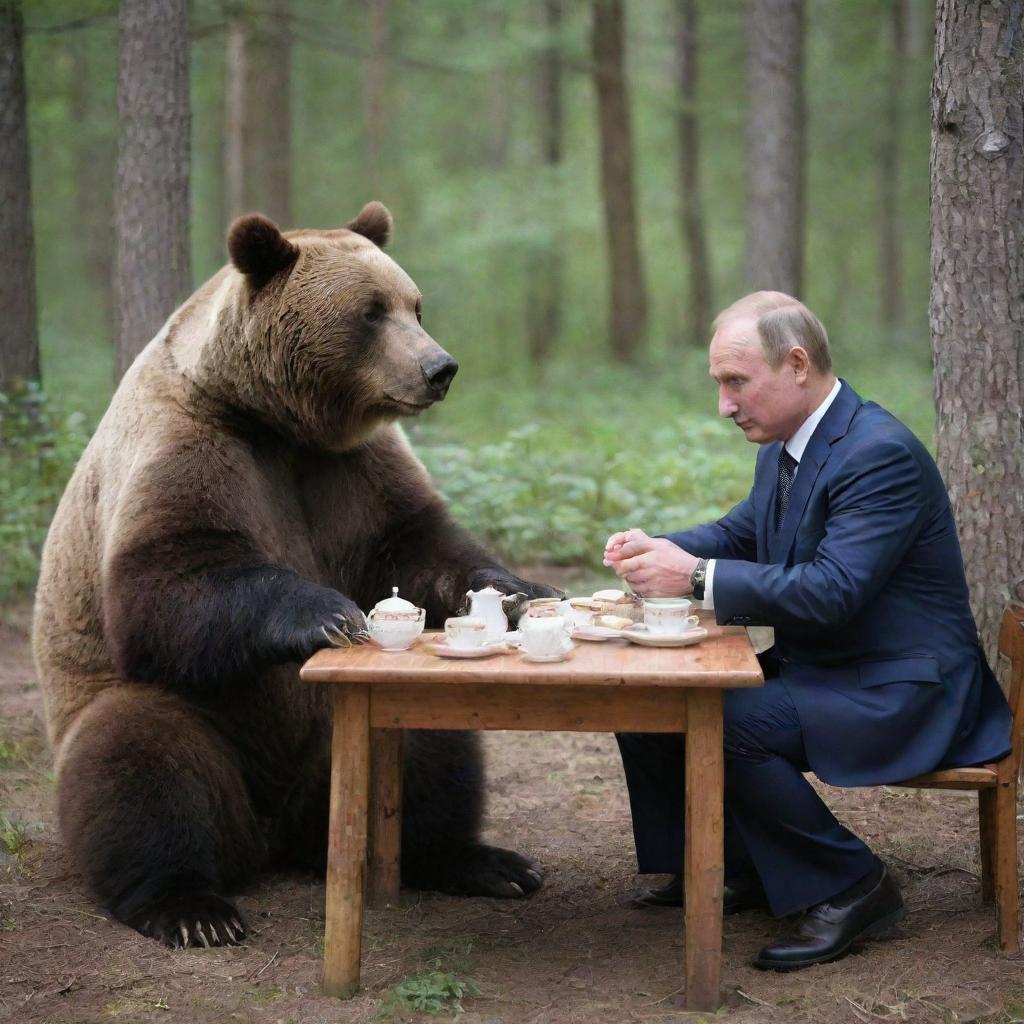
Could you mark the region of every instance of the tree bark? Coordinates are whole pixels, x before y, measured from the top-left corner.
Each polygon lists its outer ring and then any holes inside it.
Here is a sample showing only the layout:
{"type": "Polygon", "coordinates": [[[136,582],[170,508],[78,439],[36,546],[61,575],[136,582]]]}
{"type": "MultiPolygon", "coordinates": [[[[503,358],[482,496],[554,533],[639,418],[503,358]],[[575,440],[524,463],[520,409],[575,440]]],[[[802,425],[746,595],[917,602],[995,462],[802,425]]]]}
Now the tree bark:
{"type": "Polygon", "coordinates": [[[797,296],[801,294],[803,269],[805,107],[803,85],[804,0],[747,0],[747,37],[749,116],[747,132],[746,257],[746,279],[750,289],[773,289],[797,296]]]}
{"type": "Polygon", "coordinates": [[[697,0],[676,0],[674,8],[676,18],[675,35],[675,68],[680,101],[676,124],[679,152],[679,167],[681,223],[689,281],[689,299],[686,332],[690,344],[701,346],[706,344],[711,321],[713,300],[709,253],[704,225],[699,168],[699,120],[697,110],[698,64],[698,17],[697,0]]]}
{"type": "Polygon", "coordinates": [[[937,413],[937,456],[955,512],[975,616],[985,652],[994,661],[1001,611],[1009,596],[1024,597],[1024,349],[1024,95],[1021,72],[1024,61],[1024,4],[1017,0],[938,0],[932,92],[931,197],[931,271],[930,325],[934,358],[937,413]]]}
{"type": "Polygon", "coordinates": [[[87,33],[73,33],[69,41],[71,76],[69,95],[73,135],[74,185],[77,229],[81,243],[83,277],[89,281],[99,299],[105,336],[112,338],[114,327],[113,275],[114,271],[113,192],[109,187],[97,187],[97,182],[112,182],[114,175],[114,146],[112,136],[104,120],[102,127],[97,127],[99,109],[109,111],[113,93],[113,81],[107,96],[107,76],[102,76],[104,95],[99,95],[95,70],[90,65],[87,33]]]}
{"type": "Polygon", "coordinates": [[[245,143],[247,38],[245,18],[236,9],[227,17],[224,74],[224,123],[223,146],[225,229],[231,221],[246,212],[245,171],[245,143]]]}
{"type": "Polygon", "coordinates": [[[366,147],[367,175],[371,196],[384,195],[384,150],[389,109],[388,95],[391,55],[391,0],[369,0],[369,50],[364,79],[363,112],[366,147]]]}
{"type": "Polygon", "coordinates": [[[647,301],[638,235],[633,166],[633,152],[624,47],[624,16],[622,0],[593,0],[592,50],[599,122],[601,179],[609,257],[609,281],[611,297],[609,333],[611,353],[616,361],[633,361],[645,348],[647,301]]]}
{"type": "Polygon", "coordinates": [[[563,0],[542,0],[548,41],[539,56],[537,68],[537,107],[539,118],[541,163],[544,170],[546,213],[543,226],[547,229],[544,245],[532,260],[527,297],[527,331],[531,363],[535,376],[539,376],[543,367],[557,346],[560,331],[563,272],[563,257],[561,245],[560,206],[556,195],[559,169],[562,161],[564,108],[562,82],[562,60],[560,40],[563,12],[563,0]]]}
{"type": "Polygon", "coordinates": [[[190,113],[189,102],[189,44],[186,0],[121,0],[119,19],[120,35],[120,60],[118,90],[119,137],[115,199],[115,282],[117,355],[115,371],[118,379],[191,289],[189,238],[190,113]]]}
{"type": "Polygon", "coordinates": [[[901,162],[900,153],[904,132],[902,105],[906,82],[905,69],[908,57],[906,32],[910,7],[908,0],[891,0],[886,27],[886,71],[883,78],[882,114],[878,156],[879,220],[879,266],[880,316],[883,326],[891,331],[898,330],[904,322],[902,239],[900,223],[901,162]]]}
{"type": "Polygon", "coordinates": [[[292,226],[291,197],[291,137],[290,92],[291,38],[288,22],[288,0],[272,0],[271,4],[251,5],[246,22],[244,137],[244,205],[246,210],[260,210],[284,229],[292,226]]]}
{"type": "Polygon", "coordinates": [[[20,0],[0,0],[0,234],[5,246],[4,266],[0,278],[0,387],[7,387],[16,380],[38,379],[40,375],[36,306],[34,242],[31,212],[30,173],[27,120],[27,101],[23,54],[24,27],[20,0]]]}

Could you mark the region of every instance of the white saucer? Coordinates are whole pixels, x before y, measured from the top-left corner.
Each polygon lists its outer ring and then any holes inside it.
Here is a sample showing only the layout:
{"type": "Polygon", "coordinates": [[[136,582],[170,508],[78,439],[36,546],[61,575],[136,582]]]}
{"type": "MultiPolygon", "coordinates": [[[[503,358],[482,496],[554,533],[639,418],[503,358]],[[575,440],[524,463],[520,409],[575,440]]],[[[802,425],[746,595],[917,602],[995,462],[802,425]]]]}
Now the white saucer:
{"type": "Polygon", "coordinates": [[[573,639],[598,642],[616,639],[622,636],[622,631],[606,627],[589,625],[587,626],[580,626],[575,629],[572,634],[573,639]]]}
{"type": "Polygon", "coordinates": [[[653,633],[645,628],[635,626],[628,629],[622,630],[619,635],[638,645],[653,647],[680,647],[695,644],[707,638],[708,632],[704,627],[697,627],[680,634],[665,634],[653,633]]]}
{"type": "Polygon", "coordinates": [[[487,657],[501,653],[506,653],[509,649],[503,641],[487,642],[480,646],[472,648],[462,648],[452,647],[447,642],[425,643],[424,648],[427,652],[441,657],[457,659],[470,659],[487,657]]]}
{"type": "Polygon", "coordinates": [[[570,646],[562,651],[555,654],[547,655],[531,655],[521,648],[520,650],[524,660],[536,663],[551,663],[560,662],[568,659],[573,653],[574,647],[570,646]]]}

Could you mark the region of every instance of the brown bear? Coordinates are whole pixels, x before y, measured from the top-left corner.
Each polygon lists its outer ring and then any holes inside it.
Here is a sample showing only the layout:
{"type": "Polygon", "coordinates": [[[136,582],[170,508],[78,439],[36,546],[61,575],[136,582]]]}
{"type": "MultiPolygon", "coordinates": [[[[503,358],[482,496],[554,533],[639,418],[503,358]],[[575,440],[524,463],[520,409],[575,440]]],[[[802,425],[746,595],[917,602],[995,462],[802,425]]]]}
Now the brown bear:
{"type": "MultiPolygon", "coordinates": [[[[44,547],[35,613],[34,647],[55,758],[59,822],[70,851],[98,897],[116,918],[170,945],[233,943],[244,935],[242,918],[225,896],[266,865],[322,866],[325,862],[329,764],[329,689],[299,683],[298,665],[340,633],[362,638],[365,610],[397,586],[437,624],[458,610],[467,591],[489,585],[534,597],[557,592],[512,576],[455,524],[395,420],[418,413],[444,397],[458,364],[421,326],[421,295],[413,282],[381,248],[391,235],[392,217],[383,205],[371,202],[344,229],[282,232],[260,214],[242,217],[228,231],[229,263],[180,307],[129,369],[67,486],[44,547]]],[[[402,878],[409,885],[462,894],[521,897],[541,885],[540,867],[516,853],[479,843],[484,767],[474,734],[416,732],[406,744],[402,878]]]]}

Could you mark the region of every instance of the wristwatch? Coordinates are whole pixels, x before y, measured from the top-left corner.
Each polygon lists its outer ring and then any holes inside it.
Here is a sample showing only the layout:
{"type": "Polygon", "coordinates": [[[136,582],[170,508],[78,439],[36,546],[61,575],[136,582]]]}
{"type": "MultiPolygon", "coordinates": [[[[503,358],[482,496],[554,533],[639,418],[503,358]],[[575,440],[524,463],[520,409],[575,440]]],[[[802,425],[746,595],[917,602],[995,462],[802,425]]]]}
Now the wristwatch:
{"type": "Polygon", "coordinates": [[[691,575],[691,581],[693,596],[699,600],[704,600],[705,585],[707,566],[707,559],[699,559],[691,575]]]}

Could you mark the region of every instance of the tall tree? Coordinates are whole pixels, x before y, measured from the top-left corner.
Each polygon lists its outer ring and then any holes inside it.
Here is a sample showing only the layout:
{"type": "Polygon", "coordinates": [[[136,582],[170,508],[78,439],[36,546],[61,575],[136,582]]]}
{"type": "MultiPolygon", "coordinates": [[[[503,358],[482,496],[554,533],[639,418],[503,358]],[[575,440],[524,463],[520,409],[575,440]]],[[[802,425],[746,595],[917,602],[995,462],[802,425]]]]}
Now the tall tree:
{"type": "Polygon", "coordinates": [[[287,0],[244,0],[233,5],[228,14],[225,58],[224,159],[225,202],[229,219],[249,210],[261,211],[284,228],[291,227],[291,35],[287,0]]]}
{"type": "Polygon", "coordinates": [[[369,32],[369,52],[365,67],[363,89],[363,114],[366,149],[367,177],[372,195],[383,194],[384,160],[384,148],[389,110],[388,92],[391,56],[391,0],[368,0],[369,32]]]}
{"type": "Polygon", "coordinates": [[[109,185],[114,173],[114,146],[113,126],[100,111],[110,111],[114,82],[94,66],[94,50],[87,32],[74,32],[68,43],[68,53],[70,60],[69,104],[72,133],[71,143],[74,166],[74,186],[77,228],[81,244],[83,274],[99,299],[103,326],[107,337],[112,337],[114,321],[113,278],[114,255],[113,218],[113,193],[109,185]]]}
{"type": "Polygon", "coordinates": [[[601,180],[609,257],[610,311],[610,347],[614,359],[625,362],[633,360],[645,347],[647,300],[639,242],[635,197],[631,124],[625,64],[624,13],[622,0],[592,0],[593,17],[591,39],[600,139],[601,180]]]}
{"type": "Polygon", "coordinates": [[[747,0],[746,16],[749,107],[747,135],[746,244],[746,280],[751,289],[775,289],[795,295],[801,294],[803,271],[805,106],[803,84],[804,0],[747,0]]]}
{"type": "Polygon", "coordinates": [[[563,274],[558,177],[562,161],[564,106],[563,100],[561,34],[563,14],[563,0],[542,0],[547,40],[538,57],[536,80],[537,114],[539,119],[540,155],[544,171],[546,215],[542,219],[544,238],[539,252],[532,253],[527,292],[527,334],[532,368],[537,375],[557,345],[560,332],[563,274]]]}
{"type": "Polygon", "coordinates": [[[119,378],[191,288],[189,240],[189,184],[190,166],[189,49],[187,0],[121,0],[119,17],[118,144],[115,201],[115,299],[117,355],[115,372],[119,378]]]}
{"type": "Polygon", "coordinates": [[[30,172],[27,121],[27,104],[23,54],[24,27],[20,0],[0,0],[0,234],[5,246],[4,264],[0,277],[0,388],[17,379],[39,379],[40,371],[36,310],[34,244],[30,198],[30,172]]]}
{"type": "Polygon", "coordinates": [[[711,322],[713,301],[710,263],[703,216],[699,164],[699,124],[697,100],[698,82],[698,13],[697,0],[675,0],[675,45],[674,60],[679,97],[676,129],[678,144],[681,222],[689,279],[688,313],[686,331],[690,344],[704,345],[711,322]]]}
{"type": "Polygon", "coordinates": [[[902,233],[900,225],[901,191],[901,148],[905,133],[903,121],[903,101],[906,85],[905,71],[908,58],[907,31],[911,6],[910,0],[891,0],[884,24],[887,37],[884,53],[885,69],[882,80],[882,112],[877,166],[879,203],[878,219],[879,235],[880,312],[883,325],[891,329],[900,328],[904,318],[903,287],[902,233]]]}
{"type": "Polygon", "coordinates": [[[1024,58],[1024,7],[1019,0],[938,0],[932,92],[930,325],[934,358],[937,411],[937,455],[956,515],[975,615],[986,654],[994,659],[1001,611],[1009,595],[1024,597],[1024,440],[1024,93],[1020,82],[1024,58]]]}

